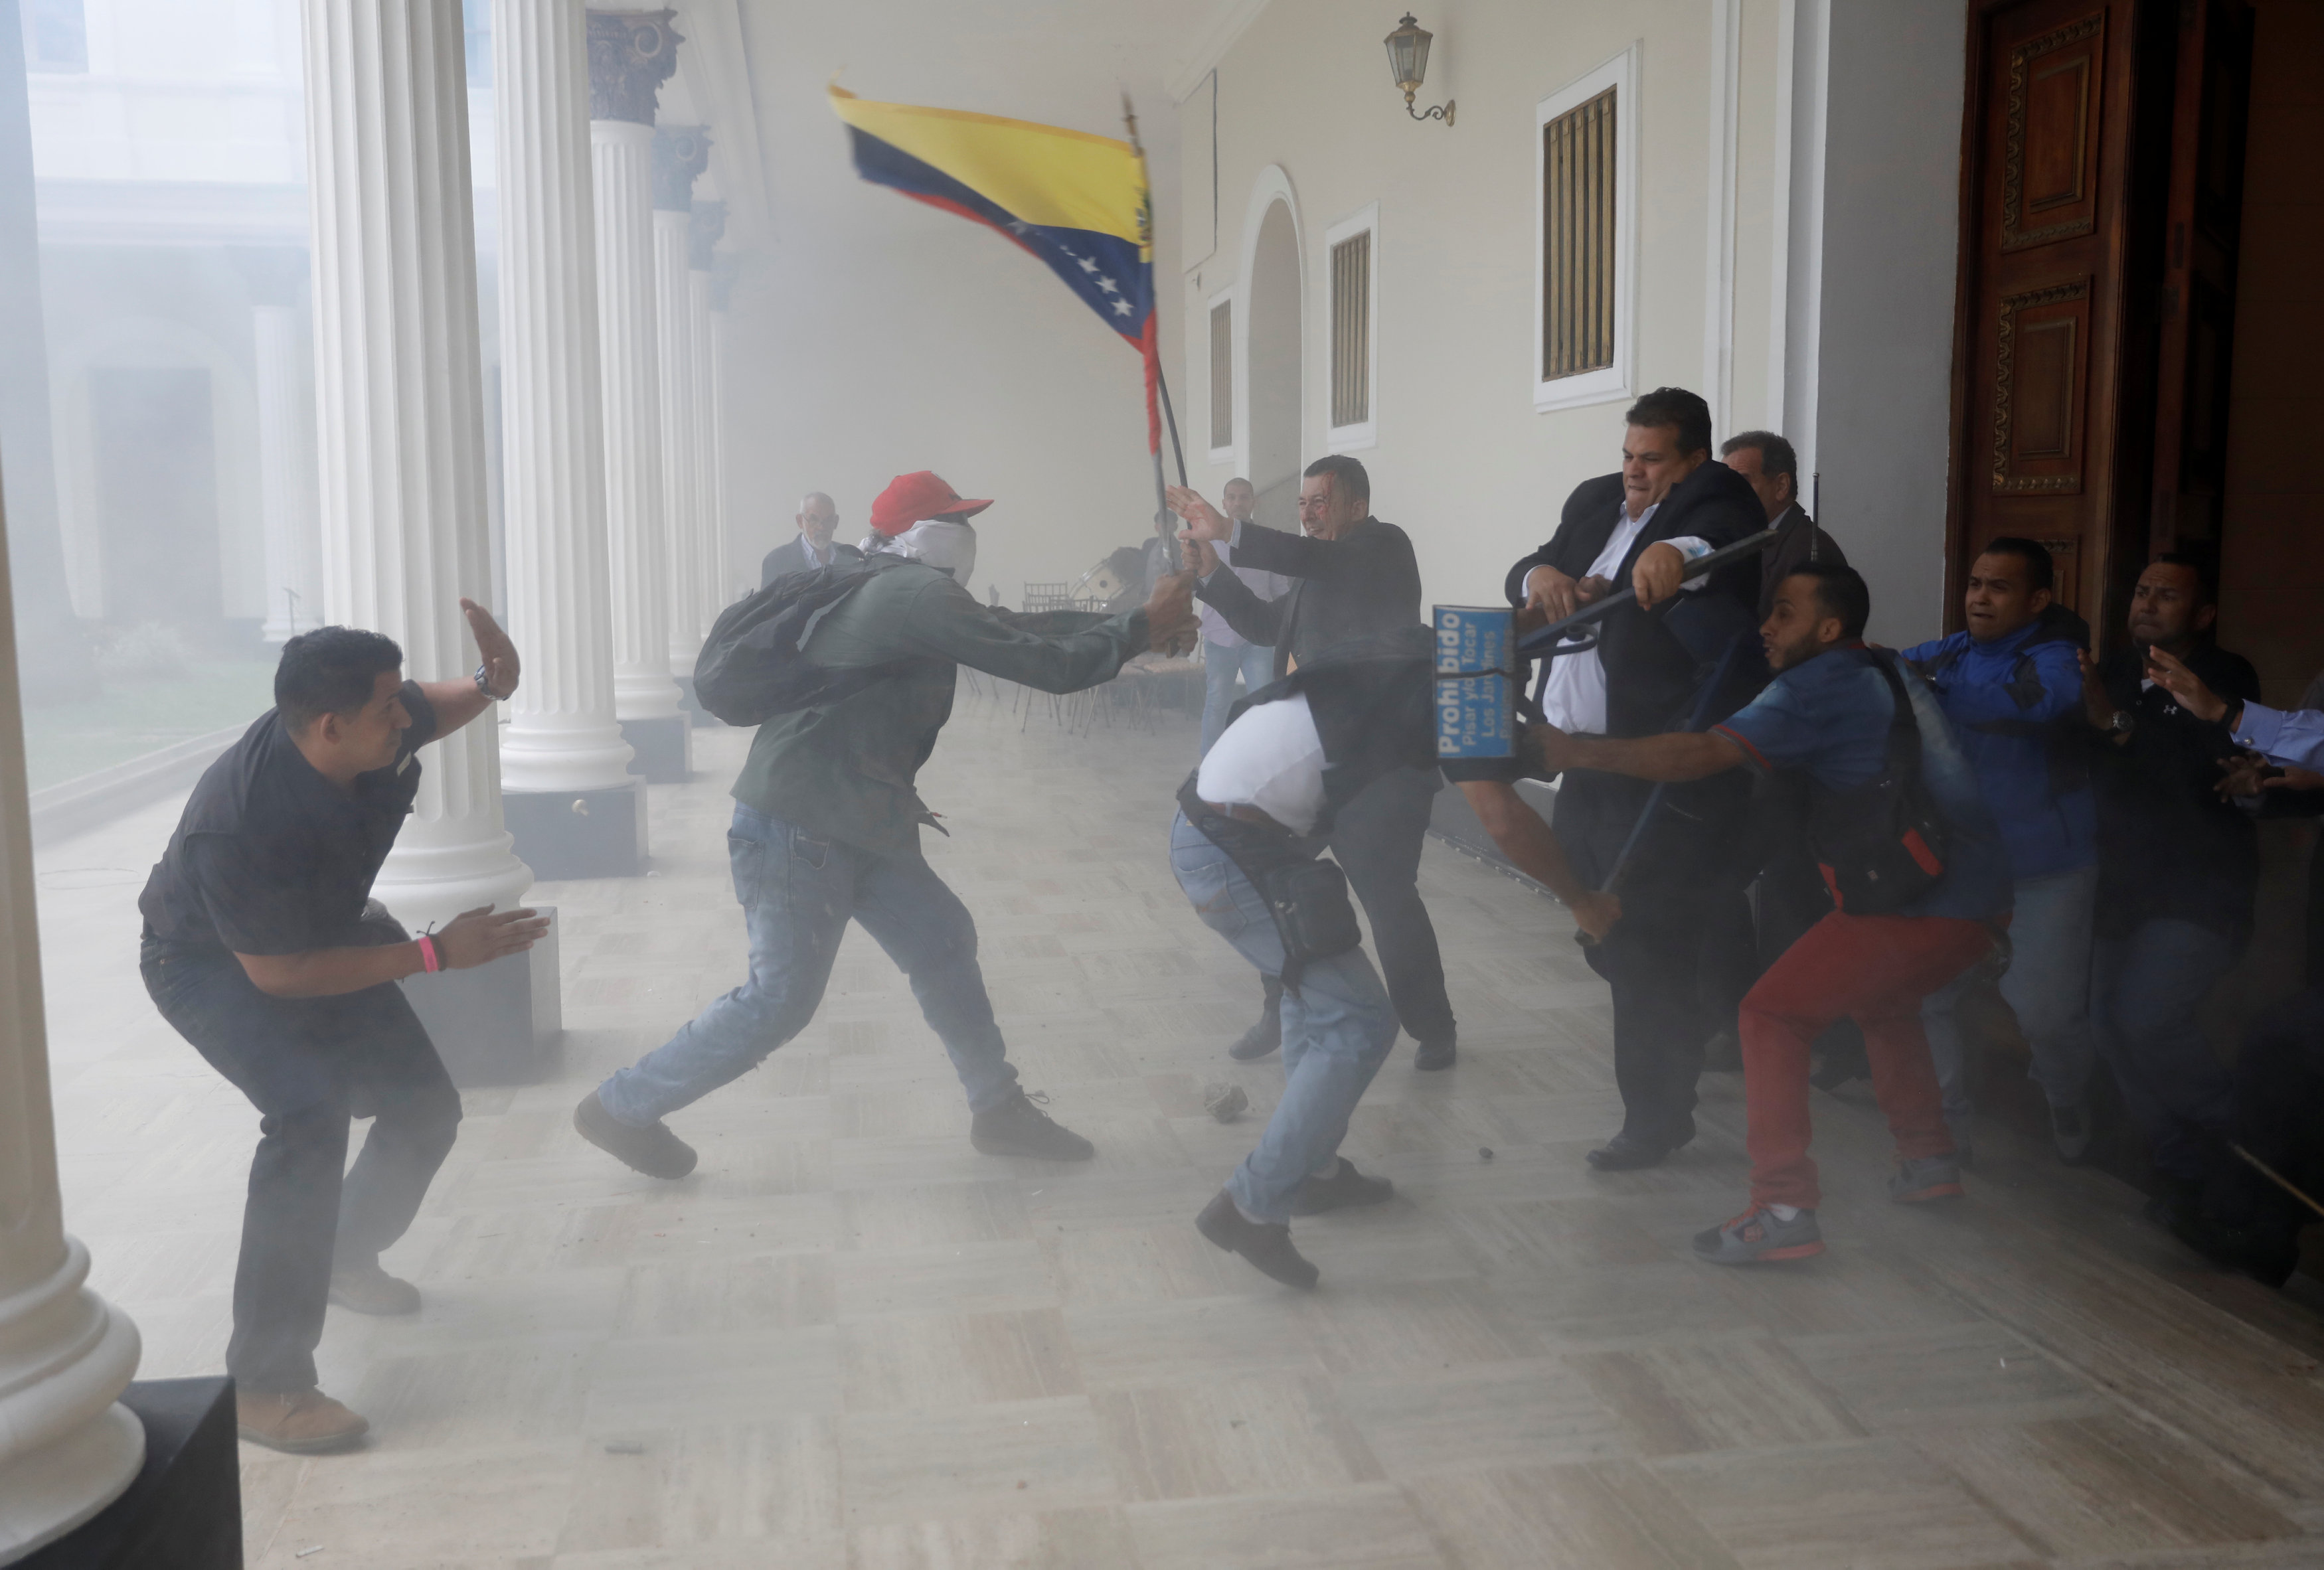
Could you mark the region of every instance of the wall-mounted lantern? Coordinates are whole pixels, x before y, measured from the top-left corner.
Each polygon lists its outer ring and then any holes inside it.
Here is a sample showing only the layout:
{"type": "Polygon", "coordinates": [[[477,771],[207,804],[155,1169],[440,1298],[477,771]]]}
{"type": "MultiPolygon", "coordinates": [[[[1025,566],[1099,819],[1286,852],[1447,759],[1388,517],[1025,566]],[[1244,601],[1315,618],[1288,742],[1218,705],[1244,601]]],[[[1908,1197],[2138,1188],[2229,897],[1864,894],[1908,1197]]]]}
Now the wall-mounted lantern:
{"type": "Polygon", "coordinates": [[[1415,106],[1416,96],[1423,84],[1433,34],[1418,26],[1413,14],[1407,13],[1385,41],[1396,86],[1403,92],[1410,116],[1416,120],[1440,119],[1449,127],[1453,124],[1455,105],[1452,99],[1424,112],[1415,106]]]}

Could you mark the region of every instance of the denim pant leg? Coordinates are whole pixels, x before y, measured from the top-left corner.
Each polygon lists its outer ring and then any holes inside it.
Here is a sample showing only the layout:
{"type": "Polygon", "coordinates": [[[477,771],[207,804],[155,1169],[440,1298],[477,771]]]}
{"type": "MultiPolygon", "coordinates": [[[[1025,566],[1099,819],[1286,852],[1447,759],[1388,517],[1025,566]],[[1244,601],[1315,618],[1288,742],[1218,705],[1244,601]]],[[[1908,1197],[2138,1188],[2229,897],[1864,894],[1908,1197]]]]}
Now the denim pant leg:
{"type": "Polygon", "coordinates": [[[2015,914],[2009,929],[2013,958],[1998,988],[2013,1010],[2032,1052],[2031,1072],[2052,1106],[2076,1106],[2085,1100],[2096,1054],[2089,1017],[2092,929],[2098,868],[2093,866],[2019,881],[2014,885],[2015,914]]]}
{"type": "Polygon", "coordinates": [[[942,1042],[963,1084],[972,1113],[982,1113],[1010,1104],[1019,1095],[1017,1070],[1009,1063],[977,959],[978,939],[972,916],[963,903],[922,858],[866,857],[857,888],[855,918],[907,975],[927,1024],[942,1042]]]}
{"type": "Polygon", "coordinates": [[[600,1085],[599,1098],[614,1119],[644,1127],[752,1070],[806,1026],[817,1009],[856,898],[861,854],[738,803],[727,840],[736,896],[746,911],[750,970],[745,984],[716,999],[660,1047],[600,1085]]]}
{"type": "MultiPolygon", "coordinates": [[[[1384,987],[1360,949],[1307,965],[1296,994],[1286,991],[1283,1000],[1285,1091],[1258,1145],[1225,1185],[1233,1200],[1247,1215],[1263,1221],[1287,1221],[1293,1197],[1308,1174],[1331,1165],[1356,1106],[1397,1039],[1397,1023],[1384,987]]],[[[1278,973],[1285,959],[1279,935],[1259,892],[1225,855],[1180,814],[1172,827],[1173,872],[1202,919],[1264,973],[1278,973]]]]}
{"type": "Polygon", "coordinates": [[[1941,1097],[1945,1119],[1957,1142],[1969,1139],[1975,1110],[1968,1085],[1965,1063],[1966,1050],[1956,1011],[1969,982],[1966,972],[1930,995],[1921,1005],[1922,1020],[1941,1097]]]}
{"type": "Polygon", "coordinates": [[[2200,1029],[2200,1010],[2212,987],[2235,961],[2235,946],[2226,936],[2191,923],[2161,918],[2144,923],[2126,938],[2099,940],[2096,945],[2090,1011],[2101,1050],[2120,1087],[2127,1109],[2147,1135],[2157,1169],[2185,1179],[2200,1180],[2207,1171],[2205,1139],[2227,1126],[2233,1103],[2232,1080],[2200,1029]]]}

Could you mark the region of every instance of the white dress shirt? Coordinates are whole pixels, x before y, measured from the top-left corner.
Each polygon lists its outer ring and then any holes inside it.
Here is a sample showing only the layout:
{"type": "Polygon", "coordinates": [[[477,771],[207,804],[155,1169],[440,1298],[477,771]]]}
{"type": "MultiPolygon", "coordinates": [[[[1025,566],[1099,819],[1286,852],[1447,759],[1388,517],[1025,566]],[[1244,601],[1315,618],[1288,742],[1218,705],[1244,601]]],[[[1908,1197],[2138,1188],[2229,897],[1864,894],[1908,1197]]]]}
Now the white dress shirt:
{"type": "MultiPolygon", "coordinates": [[[[1275,601],[1289,591],[1291,579],[1262,569],[1234,566],[1231,560],[1232,546],[1230,542],[1215,542],[1214,546],[1219,562],[1232,572],[1260,601],[1275,601]]],[[[1206,601],[1197,601],[1196,610],[1202,637],[1209,642],[1229,649],[1242,647],[1248,641],[1228,625],[1223,615],[1206,601]]]]}
{"type": "MultiPolygon", "coordinates": [[[[1595,647],[1553,659],[1541,701],[1547,722],[1568,733],[1603,734],[1607,724],[1607,680],[1599,649],[1595,647]]],[[[1650,505],[1635,520],[1628,516],[1627,504],[1622,502],[1617,526],[1585,575],[1612,579],[1660,504],[1650,505]]],[[[1708,543],[1695,537],[1674,537],[1667,542],[1691,561],[1711,552],[1708,543]]],[[[1688,591],[1700,589],[1708,578],[1694,579],[1682,586],[1688,591]]],[[[1609,593],[1629,585],[1617,583],[1609,593]]]]}

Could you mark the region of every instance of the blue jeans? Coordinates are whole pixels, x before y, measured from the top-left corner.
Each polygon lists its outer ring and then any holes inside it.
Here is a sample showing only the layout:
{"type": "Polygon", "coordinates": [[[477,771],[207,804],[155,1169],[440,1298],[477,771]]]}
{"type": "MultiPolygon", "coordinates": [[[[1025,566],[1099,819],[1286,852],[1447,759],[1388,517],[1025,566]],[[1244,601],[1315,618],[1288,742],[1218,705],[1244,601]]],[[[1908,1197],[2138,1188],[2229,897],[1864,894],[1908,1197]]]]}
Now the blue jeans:
{"type": "MultiPolygon", "coordinates": [[[[1296,992],[1286,990],[1282,1001],[1284,1093],[1258,1145],[1229,1179],[1226,1190],[1246,1215],[1264,1222],[1287,1222],[1293,1197],[1308,1175],[1332,1171],[1351,1114],[1396,1041],[1399,1023],[1383,986],[1360,948],[1305,965],[1296,992]]],[[[1174,875],[1203,920],[1264,974],[1280,974],[1285,957],[1279,933],[1261,896],[1233,862],[1180,813],[1172,826],[1171,855],[1174,875]]]]}
{"type": "Polygon", "coordinates": [[[604,1082],[597,1093],[609,1114],[622,1123],[644,1127],[750,1070],[805,1027],[818,1007],[848,921],[858,921],[906,974],[930,1027],[944,1043],[976,1113],[1007,1105],[1019,1094],[977,964],[977,937],[970,913],[923,859],[880,857],[826,839],[738,803],[727,840],[736,896],[747,912],[750,971],[744,985],[715,1000],[667,1042],[604,1082]]]}
{"type": "MultiPolygon", "coordinates": [[[[2008,928],[2012,959],[1998,987],[2033,1053],[2029,1075],[2041,1085],[2051,1106],[2070,1107],[2083,1104],[2097,1056],[2089,1017],[2093,915],[2098,871],[2095,865],[2014,883],[2014,914],[2008,928]]],[[[1925,1000],[1922,1015],[1943,1098],[1946,1119],[1957,1137],[1966,1136],[1974,1115],[1964,1070],[1964,1047],[1955,1011],[1968,980],[1967,973],[1925,1000]]]]}
{"type": "Polygon", "coordinates": [[[2166,918],[2145,921],[2126,938],[2098,941],[2093,969],[2091,1012],[2099,1046],[2122,1090],[2126,1109],[2148,1137],[2155,1168],[2180,1178],[2200,1180],[2207,1173],[2207,1143],[2228,1126],[2233,1106],[2233,1082],[2200,1027],[2200,1011],[2212,987],[2236,961],[2236,943],[2226,935],[2190,922],[2166,918]]]}
{"type": "Polygon", "coordinates": [[[1205,692],[1202,722],[1202,751],[1205,756],[1227,726],[1229,712],[1236,699],[1235,678],[1240,672],[1245,691],[1252,693],[1273,682],[1274,647],[1245,643],[1236,647],[1205,640],[1204,653],[1205,692]]]}

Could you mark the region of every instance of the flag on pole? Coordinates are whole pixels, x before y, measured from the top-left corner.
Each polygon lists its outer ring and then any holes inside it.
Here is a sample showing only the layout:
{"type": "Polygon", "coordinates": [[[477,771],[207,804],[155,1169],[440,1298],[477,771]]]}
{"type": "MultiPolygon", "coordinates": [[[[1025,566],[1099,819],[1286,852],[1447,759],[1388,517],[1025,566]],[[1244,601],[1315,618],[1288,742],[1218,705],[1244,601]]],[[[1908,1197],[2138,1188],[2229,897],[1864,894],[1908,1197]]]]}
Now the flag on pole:
{"type": "Polygon", "coordinates": [[[1043,124],[978,114],[860,99],[834,84],[829,89],[832,108],[847,127],[859,177],[943,210],[989,225],[1047,264],[1107,326],[1140,351],[1145,363],[1150,453],[1159,454],[1160,421],[1155,393],[1159,369],[1154,308],[1151,201],[1141,152],[1131,142],[1043,124]]]}

